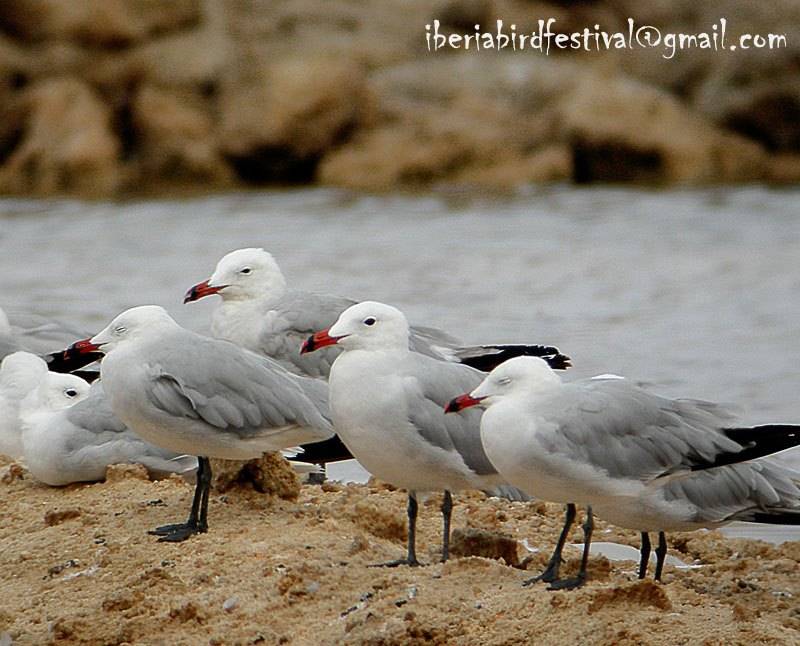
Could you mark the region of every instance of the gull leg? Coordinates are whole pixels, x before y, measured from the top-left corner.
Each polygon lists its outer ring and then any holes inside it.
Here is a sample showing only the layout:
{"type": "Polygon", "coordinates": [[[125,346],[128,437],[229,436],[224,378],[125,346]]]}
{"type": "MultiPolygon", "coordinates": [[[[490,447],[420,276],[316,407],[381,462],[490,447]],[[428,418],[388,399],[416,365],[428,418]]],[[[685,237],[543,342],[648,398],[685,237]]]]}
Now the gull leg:
{"type": "Polygon", "coordinates": [[[561,555],[576,515],[576,505],[570,502],[566,507],[565,522],[554,551],[545,570],[540,575],[524,581],[522,585],[526,587],[540,581],[549,583],[557,580],[562,560],[561,555]]]}
{"type": "Polygon", "coordinates": [[[667,555],[667,545],[665,533],[661,530],[659,533],[659,541],[658,546],[655,551],[657,559],[656,564],[656,569],[654,577],[654,580],[661,581],[661,577],[666,555],[667,555]]]}
{"type": "Polygon", "coordinates": [[[568,579],[560,579],[553,582],[548,588],[550,590],[571,590],[582,586],[586,582],[588,561],[592,533],[594,527],[592,510],[591,506],[588,505],[585,520],[583,525],[584,537],[584,545],[583,554],[579,571],[576,577],[568,579]]]}
{"type": "Polygon", "coordinates": [[[406,559],[399,559],[387,562],[372,565],[371,567],[396,567],[402,565],[417,566],[421,565],[416,557],[415,545],[416,541],[416,523],[418,511],[418,505],[415,492],[411,491],[408,495],[408,504],[407,508],[408,520],[408,532],[407,555],[406,559]]]}
{"type": "Polygon", "coordinates": [[[638,574],[638,579],[644,579],[647,571],[651,549],[651,544],[648,532],[642,532],[641,535],[640,562],[638,574]]]}
{"type": "Polygon", "coordinates": [[[203,533],[207,531],[207,517],[208,499],[211,481],[211,470],[209,461],[207,457],[198,457],[198,466],[195,491],[189,517],[185,523],[178,523],[161,526],[149,531],[149,534],[159,536],[159,542],[180,542],[197,533],[203,533]]]}
{"type": "Polygon", "coordinates": [[[446,562],[449,557],[449,550],[450,532],[451,516],[453,505],[451,492],[445,489],[441,510],[443,518],[442,562],[446,562]]]}

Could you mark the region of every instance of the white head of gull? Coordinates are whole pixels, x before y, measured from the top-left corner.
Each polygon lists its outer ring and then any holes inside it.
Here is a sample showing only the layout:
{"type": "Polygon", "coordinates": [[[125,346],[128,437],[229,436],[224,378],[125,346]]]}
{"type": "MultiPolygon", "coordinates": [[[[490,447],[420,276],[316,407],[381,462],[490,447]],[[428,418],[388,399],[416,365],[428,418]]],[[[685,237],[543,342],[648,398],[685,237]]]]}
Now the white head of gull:
{"type": "Polygon", "coordinates": [[[642,532],[640,579],[645,576],[650,550],[649,532],[660,532],[655,579],[660,579],[666,550],[665,531],[684,531],[720,525],[735,520],[774,523],[800,523],[800,491],[795,481],[800,476],[772,460],[753,460],[800,444],[800,427],[783,424],[736,428],[734,416],[723,406],[700,400],[668,399],[651,394],[618,377],[585,379],[564,384],[543,360],[532,357],[516,357],[498,366],[474,389],[450,402],[448,411],[456,411],[478,405],[486,408],[481,423],[481,438],[488,458],[511,484],[546,501],[568,503],[567,522],[547,570],[534,580],[548,580],[557,588],[571,588],[584,583],[592,525],[592,509],[609,522],[642,532]],[[576,579],[558,579],[560,552],[575,516],[574,502],[588,505],[583,566],[576,579]]]}
{"type": "Polygon", "coordinates": [[[324,383],[290,374],[273,361],[256,355],[227,342],[206,337],[180,327],[162,307],[141,306],[125,311],[91,339],[74,344],[69,352],[104,352],[106,356],[101,365],[101,377],[114,414],[136,434],[155,445],[179,453],[199,456],[197,487],[188,522],[155,529],[162,540],[180,541],[195,533],[207,531],[208,492],[211,476],[208,458],[249,459],[265,453],[329,438],[334,433],[328,420],[324,383]]]}
{"type": "Polygon", "coordinates": [[[39,480],[51,486],[60,486],[76,482],[103,480],[109,465],[121,463],[141,463],[155,476],[196,470],[197,460],[189,456],[181,456],[147,443],[129,430],[112,413],[100,381],[91,386],[84,380],[73,375],[50,372],[44,375],[40,385],[25,398],[21,408],[22,438],[26,462],[31,473],[39,480]]]}
{"type": "Polygon", "coordinates": [[[445,490],[442,510],[444,521],[442,559],[448,558],[450,513],[452,506],[451,491],[472,488],[497,492],[505,484],[487,458],[480,444],[478,413],[462,417],[442,415],[442,408],[458,389],[475,387],[486,375],[465,365],[438,360],[409,350],[409,325],[402,312],[390,305],[368,301],[353,306],[344,311],[330,329],[318,332],[305,343],[303,352],[337,344],[343,350],[335,361],[329,377],[329,394],[332,417],[339,436],[355,457],[376,477],[408,490],[409,535],[407,557],[389,564],[416,564],[415,531],[418,492],[445,490]]]}

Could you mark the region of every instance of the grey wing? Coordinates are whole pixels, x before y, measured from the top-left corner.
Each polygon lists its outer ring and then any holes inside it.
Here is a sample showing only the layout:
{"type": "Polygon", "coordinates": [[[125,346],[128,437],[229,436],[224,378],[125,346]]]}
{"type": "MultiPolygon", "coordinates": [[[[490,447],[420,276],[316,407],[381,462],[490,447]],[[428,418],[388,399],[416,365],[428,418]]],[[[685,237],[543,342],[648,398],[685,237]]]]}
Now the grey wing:
{"type": "Polygon", "coordinates": [[[444,408],[452,398],[475,389],[485,375],[469,367],[435,360],[422,355],[411,353],[407,360],[411,368],[406,379],[405,384],[409,420],[428,443],[447,451],[456,451],[467,466],[480,476],[498,473],[484,452],[480,437],[480,420],[482,413],[476,409],[467,410],[458,415],[444,415],[444,408]]]}
{"type": "Polygon", "coordinates": [[[9,317],[14,332],[19,342],[36,354],[43,354],[63,349],[76,340],[87,337],[87,332],[73,327],[60,321],[33,314],[16,314],[9,317]]]}
{"type": "Polygon", "coordinates": [[[701,523],[719,523],[735,520],[752,521],[755,514],[787,510],[800,511],[800,491],[798,484],[799,473],[769,458],[686,474],[669,480],[662,488],[666,500],[689,501],[696,509],[696,516],[691,520],[701,523]]]}
{"type": "Polygon", "coordinates": [[[537,402],[535,414],[557,427],[559,432],[540,436],[547,443],[545,450],[572,456],[583,462],[605,470],[611,476],[646,480],[690,469],[695,466],[712,462],[717,454],[740,451],[742,447],[719,431],[734,420],[733,416],[723,407],[713,403],[694,400],[671,400],[648,393],[621,379],[591,379],[565,384],[558,394],[537,402]]]}
{"type": "Polygon", "coordinates": [[[342,349],[335,347],[323,348],[313,353],[299,354],[302,343],[313,333],[330,327],[337,319],[340,313],[357,302],[350,299],[336,296],[296,290],[289,290],[282,299],[271,307],[259,344],[262,353],[277,360],[287,369],[302,375],[327,378],[332,364],[342,349]]]}
{"type": "Polygon", "coordinates": [[[459,340],[445,332],[436,328],[412,325],[410,329],[410,347],[413,351],[421,354],[439,359],[458,361],[457,351],[460,349],[461,345],[459,340]]]}
{"type": "Polygon", "coordinates": [[[88,397],[64,411],[66,421],[73,428],[65,444],[65,460],[72,464],[64,466],[100,468],[101,472],[109,464],[128,462],[140,462],[147,466],[164,472],[171,471],[186,471],[187,461],[174,461],[179,455],[146,442],[131,431],[113,414],[100,382],[96,382],[92,387],[88,397]]]}
{"type": "Polygon", "coordinates": [[[231,343],[191,334],[191,339],[164,339],[157,353],[159,359],[151,364],[148,395],[152,403],[163,411],[175,416],[201,420],[217,428],[228,429],[244,438],[262,435],[268,430],[297,426],[318,429],[324,437],[332,435],[330,424],[318,400],[318,392],[310,390],[308,383],[287,372],[273,361],[242,349],[231,343]],[[184,356],[192,356],[188,363],[184,356]]]}
{"type": "Polygon", "coordinates": [[[102,383],[98,381],[92,384],[88,397],[67,409],[66,418],[73,425],[92,433],[123,433],[128,429],[112,412],[109,401],[104,392],[102,383]]]}

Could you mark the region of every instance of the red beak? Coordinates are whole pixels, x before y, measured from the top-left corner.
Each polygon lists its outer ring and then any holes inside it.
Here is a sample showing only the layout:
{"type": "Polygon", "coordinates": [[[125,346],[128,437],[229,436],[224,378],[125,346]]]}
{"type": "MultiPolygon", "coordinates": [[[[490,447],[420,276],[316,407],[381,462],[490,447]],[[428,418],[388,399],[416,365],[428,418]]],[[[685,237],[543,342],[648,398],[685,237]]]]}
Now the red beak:
{"type": "Polygon", "coordinates": [[[471,397],[469,394],[465,394],[452,399],[445,408],[445,413],[457,412],[476,405],[480,403],[485,397],[475,398],[471,397]]]}
{"type": "Polygon", "coordinates": [[[228,285],[210,287],[208,279],[194,286],[187,291],[184,298],[184,303],[192,302],[204,297],[216,294],[228,285]]]}
{"type": "Polygon", "coordinates": [[[63,352],[63,359],[69,359],[80,355],[84,355],[92,353],[96,353],[100,350],[100,346],[93,344],[89,338],[84,340],[81,340],[74,343],[63,352]]]}
{"type": "Polygon", "coordinates": [[[300,351],[301,354],[306,354],[327,346],[337,344],[340,339],[344,338],[344,336],[338,337],[331,337],[327,329],[315,333],[307,338],[303,344],[300,351]]]}

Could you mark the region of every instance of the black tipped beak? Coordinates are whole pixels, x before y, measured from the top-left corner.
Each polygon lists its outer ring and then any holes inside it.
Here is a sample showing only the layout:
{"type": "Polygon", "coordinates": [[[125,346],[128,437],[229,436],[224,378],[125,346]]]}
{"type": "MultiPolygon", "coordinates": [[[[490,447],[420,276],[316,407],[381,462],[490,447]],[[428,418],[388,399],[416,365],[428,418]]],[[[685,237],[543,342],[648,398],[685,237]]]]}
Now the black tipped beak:
{"type": "Polygon", "coordinates": [[[475,398],[471,397],[468,393],[454,398],[447,404],[444,410],[445,413],[449,413],[460,412],[460,411],[478,404],[484,399],[483,397],[475,398]]]}

